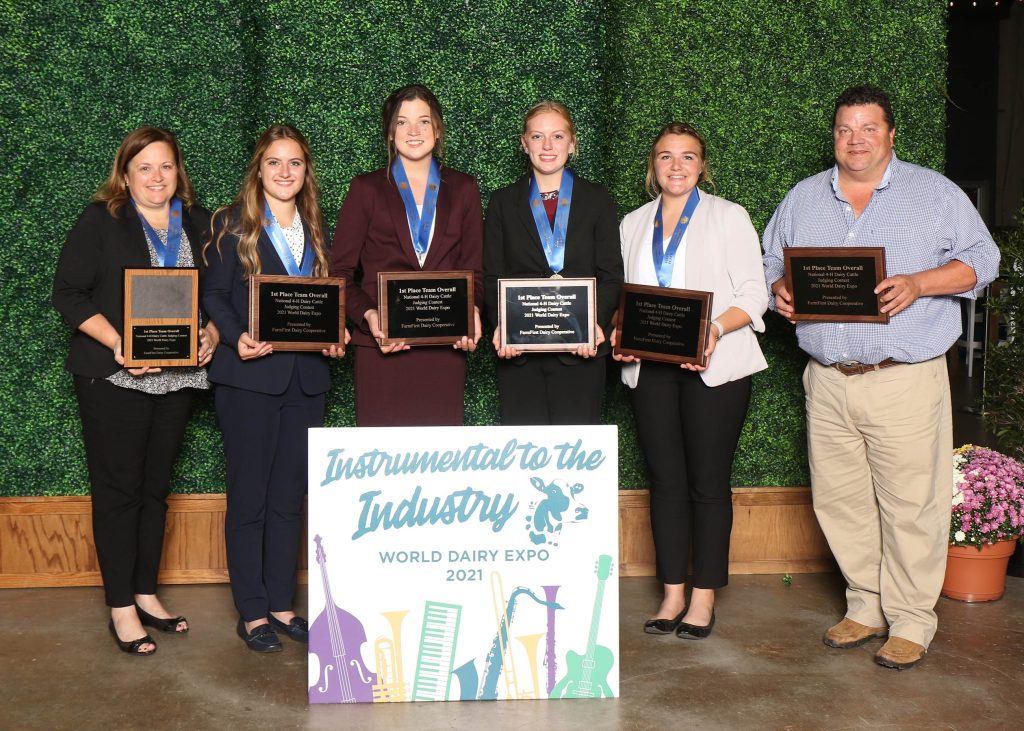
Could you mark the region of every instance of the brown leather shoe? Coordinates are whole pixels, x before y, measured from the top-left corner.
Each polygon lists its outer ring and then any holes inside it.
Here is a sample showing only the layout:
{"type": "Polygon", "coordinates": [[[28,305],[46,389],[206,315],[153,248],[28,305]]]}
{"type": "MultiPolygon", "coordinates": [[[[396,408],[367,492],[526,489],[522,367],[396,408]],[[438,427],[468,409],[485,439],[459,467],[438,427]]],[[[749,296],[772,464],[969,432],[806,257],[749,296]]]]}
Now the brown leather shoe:
{"type": "Polygon", "coordinates": [[[827,630],[823,637],[824,644],[833,648],[846,649],[857,647],[872,639],[886,637],[888,633],[888,627],[869,627],[844,617],[840,622],[827,630]]]}
{"type": "Polygon", "coordinates": [[[927,651],[925,647],[916,643],[899,637],[893,636],[888,639],[875,655],[875,662],[883,666],[900,670],[911,668],[923,658],[927,651]]]}

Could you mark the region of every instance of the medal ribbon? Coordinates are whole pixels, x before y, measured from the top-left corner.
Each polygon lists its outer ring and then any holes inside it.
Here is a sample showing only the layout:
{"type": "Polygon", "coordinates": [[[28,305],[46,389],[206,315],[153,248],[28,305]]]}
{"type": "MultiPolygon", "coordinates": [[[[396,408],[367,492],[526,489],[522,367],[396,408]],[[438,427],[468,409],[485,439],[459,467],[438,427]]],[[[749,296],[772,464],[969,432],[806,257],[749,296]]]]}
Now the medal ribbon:
{"type": "Polygon", "coordinates": [[[308,246],[304,247],[303,260],[300,264],[296,262],[281,227],[270,209],[269,205],[265,200],[265,216],[263,229],[270,239],[279,258],[290,276],[311,276],[312,272],[314,257],[308,246]]]}
{"type": "Polygon", "coordinates": [[[422,207],[422,218],[418,212],[414,198],[400,156],[396,156],[391,168],[392,175],[396,183],[404,205],[411,230],[413,234],[413,242],[416,253],[422,259],[426,253],[429,245],[431,228],[435,214],[439,187],[441,182],[440,175],[440,166],[436,159],[432,158],[427,180],[427,186],[422,207]]]}
{"type": "MultiPolygon", "coordinates": [[[[182,204],[180,199],[173,197],[170,203],[170,208],[167,233],[167,245],[164,245],[156,231],[149,223],[143,215],[139,214],[140,219],[147,239],[156,252],[160,267],[176,267],[182,236],[182,204]]],[[[138,206],[132,198],[132,204],[138,212],[138,206]]]]}
{"type": "Polygon", "coordinates": [[[559,189],[559,197],[553,228],[549,221],[540,195],[535,176],[531,175],[529,199],[530,207],[549,267],[557,275],[564,267],[564,253],[574,178],[573,173],[567,168],[563,168],[559,189]]]}
{"type": "Polygon", "coordinates": [[[660,287],[668,287],[671,283],[675,257],[676,253],[699,201],[699,194],[696,186],[691,192],[680,218],[671,236],[667,250],[664,249],[664,242],[662,214],[662,202],[659,203],[655,218],[652,242],[653,263],[660,287]]]}

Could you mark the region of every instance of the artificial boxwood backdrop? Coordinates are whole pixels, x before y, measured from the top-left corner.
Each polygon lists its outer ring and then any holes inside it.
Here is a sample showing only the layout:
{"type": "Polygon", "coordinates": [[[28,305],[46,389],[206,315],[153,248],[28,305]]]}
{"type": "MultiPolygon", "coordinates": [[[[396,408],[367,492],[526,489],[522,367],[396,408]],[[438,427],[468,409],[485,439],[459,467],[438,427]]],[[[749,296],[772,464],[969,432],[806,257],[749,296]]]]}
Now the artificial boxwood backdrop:
{"type": "MultiPolygon", "coordinates": [[[[446,163],[477,176],[485,197],[523,172],[517,139],[524,109],[540,98],[559,98],[573,110],[580,135],[577,171],[608,186],[623,214],[647,200],[642,190],[647,152],[655,130],[672,119],[692,122],[707,138],[711,171],[719,193],[747,207],[759,231],[793,183],[831,164],[831,101],[853,83],[877,83],[893,95],[897,120],[897,153],[905,159],[941,170],[944,150],[945,1],[941,0],[811,0],[795,3],[766,0],[284,0],[179,0],[172,4],[122,0],[0,1],[0,241],[2,245],[0,376],[0,496],[87,494],[88,482],[72,381],[63,367],[69,332],[49,304],[53,270],[66,233],[106,175],[120,138],[139,124],[166,126],[178,133],[201,202],[211,209],[232,199],[255,137],[271,122],[295,123],[311,140],[329,220],[341,204],[352,176],[384,164],[378,109],[388,91],[414,80],[430,85],[443,103],[449,130],[446,163]]],[[[760,338],[771,368],[755,376],[753,400],[732,475],[736,485],[793,485],[808,483],[800,369],[804,362],[787,323],[770,314],[768,332],[760,338]]],[[[199,397],[173,483],[180,492],[220,492],[225,487],[222,447],[209,396],[199,397]]],[[[604,421],[620,425],[620,482],[623,488],[644,486],[645,478],[623,389],[610,373],[604,421]]],[[[467,424],[495,424],[497,413],[493,350],[486,346],[472,356],[467,397],[467,424]]],[[[353,425],[351,362],[336,363],[327,425],[353,425]]]]}

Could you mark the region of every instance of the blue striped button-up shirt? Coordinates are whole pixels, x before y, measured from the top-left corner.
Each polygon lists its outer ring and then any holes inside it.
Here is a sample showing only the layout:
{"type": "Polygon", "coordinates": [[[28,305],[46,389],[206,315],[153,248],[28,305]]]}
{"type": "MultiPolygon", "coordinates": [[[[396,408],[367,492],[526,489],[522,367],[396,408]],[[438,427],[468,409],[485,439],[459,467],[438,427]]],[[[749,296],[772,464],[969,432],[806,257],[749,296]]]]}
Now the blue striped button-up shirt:
{"type": "MultiPolygon", "coordinates": [[[[876,364],[888,358],[902,362],[921,362],[944,354],[962,333],[959,298],[975,298],[998,274],[999,251],[980,216],[963,191],[940,173],[898,159],[894,153],[882,180],[858,218],[840,189],[836,167],[801,181],[787,194],[765,229],[763,262],[768,286],[784,276],[783,249],[787,247],[847,247],[884,246],[887,275],[918,273],[958,260],[973,268],[978,281],[974,289],[955,296],[922,296],[886,324],[798,322],[796,328],[799,346],[822,364],[850,361],[876,364]]],[[[774,310],[774,295],[769,302],[774,310]]]]}

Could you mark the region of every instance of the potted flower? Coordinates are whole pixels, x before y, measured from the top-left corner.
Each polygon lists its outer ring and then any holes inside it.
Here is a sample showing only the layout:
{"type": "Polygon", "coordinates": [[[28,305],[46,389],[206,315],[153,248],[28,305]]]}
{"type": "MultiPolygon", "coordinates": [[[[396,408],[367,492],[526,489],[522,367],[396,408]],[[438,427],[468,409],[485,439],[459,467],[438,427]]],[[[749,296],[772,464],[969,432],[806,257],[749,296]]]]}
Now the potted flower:
{"type": "Polygon", "coordinates": [[[1017,538],[1024,533],[1024,465],[1014,459],[990,449],[968,444],[954,450],[954,473],[950,530],[950,545],[945,579],[942,590],[944,596],[965,601],[989,601],[999,599],[1004,593],[1007,562],[1014,551],[1017,538]]]}

